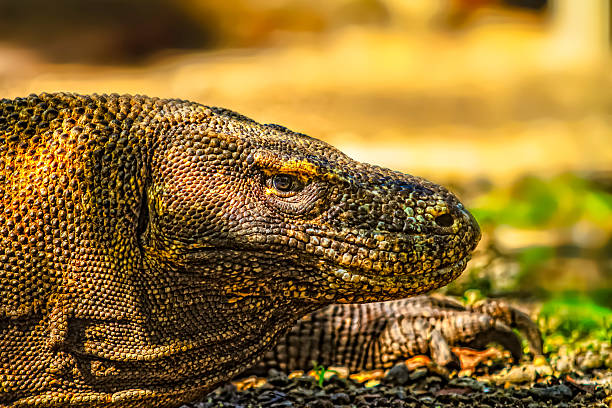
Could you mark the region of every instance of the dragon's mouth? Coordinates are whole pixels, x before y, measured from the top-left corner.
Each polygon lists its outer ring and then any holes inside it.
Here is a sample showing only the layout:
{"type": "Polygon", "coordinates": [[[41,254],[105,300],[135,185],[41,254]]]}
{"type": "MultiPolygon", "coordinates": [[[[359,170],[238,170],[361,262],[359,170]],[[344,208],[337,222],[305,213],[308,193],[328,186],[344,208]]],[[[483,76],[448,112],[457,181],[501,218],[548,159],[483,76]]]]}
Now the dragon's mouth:
{"type": "Polygon", "coordinates": [[[423,292],[422,288],[428,290],[434,287],[426,288],[427,282],[431,282],[432,286],[438,287],[451,281],[458,277],[464,270],[472,255],[468,255],[454,263],[441,266],[435,269],[416,274],[388,276],[372,275],[366,275],[362,273],[357,269],[345,268],[337,268],[332,271],[333,275],[345,282],[360,283],[375,287],[386,289],[415,289],[419,288],[418,292],[423,292]]]}

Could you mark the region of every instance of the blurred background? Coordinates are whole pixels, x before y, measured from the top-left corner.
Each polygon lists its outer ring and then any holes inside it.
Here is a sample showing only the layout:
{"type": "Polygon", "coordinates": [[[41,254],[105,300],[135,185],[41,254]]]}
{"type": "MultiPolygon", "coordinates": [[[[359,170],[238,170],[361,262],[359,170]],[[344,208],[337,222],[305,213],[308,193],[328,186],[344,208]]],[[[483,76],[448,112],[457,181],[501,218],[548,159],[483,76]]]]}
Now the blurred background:
{"type": "Polygon", "coordinates": [[[546,334],[546,349],[559,354],[559,364],[611,368],[610,339],[612,335],[612,8],[609,0],[229,0],[87,0],[0,0],[0,97],[13,97],[46,91],[69,91],[81,93],[128,93],[180,98],[231,108],[258,121],[278,123],[332,143],[356,159],[412,173],[452,187],[472,210],[483,226],[484,238],[472,264],[460,280],[444,290],[471,302],[483,296],[511,298],[531,309],[546,334]]]}

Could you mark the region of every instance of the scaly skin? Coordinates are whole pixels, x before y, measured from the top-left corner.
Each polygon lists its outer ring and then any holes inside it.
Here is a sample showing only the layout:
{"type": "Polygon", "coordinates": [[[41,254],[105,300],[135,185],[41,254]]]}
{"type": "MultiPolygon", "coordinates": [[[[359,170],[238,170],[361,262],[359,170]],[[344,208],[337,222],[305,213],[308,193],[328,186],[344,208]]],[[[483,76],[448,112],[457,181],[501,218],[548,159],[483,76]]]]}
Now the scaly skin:
{"type": "Polygon", "coordinates": [[[449,283],[461,273],[480,236],[476,222],[448,190],[416,177],[354,161],[326,143],[275,125],[262,125],[230,111],[183,101],[112,95],[41,94],[0,103],[0,405],[45,407],[70,406],[174,407],[198,397],[253,364],[299,317],[331,303],[357,303],[397,299],[428,291],[449,283]]]}

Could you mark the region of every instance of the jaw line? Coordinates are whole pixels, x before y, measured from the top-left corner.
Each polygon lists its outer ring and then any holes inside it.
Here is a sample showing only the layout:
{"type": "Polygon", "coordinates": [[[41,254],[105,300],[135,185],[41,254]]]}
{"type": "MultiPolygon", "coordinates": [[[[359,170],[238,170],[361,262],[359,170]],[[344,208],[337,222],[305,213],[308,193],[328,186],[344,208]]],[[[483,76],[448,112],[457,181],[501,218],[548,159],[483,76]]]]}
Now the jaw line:
{"type": "Polygon", "coordinates": [[[359,270],[353,270],[342,268],[337,268],[332,270],[332,274],[346,282],[365,282],[370,285],[386,288],[391,288],[396,287],[401,289],[413,286],[414,282],[424,277],[432,278],[435,277],[440,277],[442,278],[434,281],[443,281],[447,283],[459,276],[466,266],[472,255],[469,255],[452,264],[443,266],[437,269],[421,273],[413,274],[405,276],[386,276],[366,275],[359,273],[359,270]]]}

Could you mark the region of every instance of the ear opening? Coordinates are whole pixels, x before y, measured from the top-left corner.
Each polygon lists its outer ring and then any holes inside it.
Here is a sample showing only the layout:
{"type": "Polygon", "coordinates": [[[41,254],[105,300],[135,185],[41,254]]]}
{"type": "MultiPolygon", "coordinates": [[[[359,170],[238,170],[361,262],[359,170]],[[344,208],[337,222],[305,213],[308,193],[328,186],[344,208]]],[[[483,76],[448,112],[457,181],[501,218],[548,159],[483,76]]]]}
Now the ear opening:
{"type": "Polygon", "coordinates": [[[140,211],[136,233],[139,238],[147,232],[149,223],[149,210],[147,194],[146,188],[143,188],[143,194],[141,200],[140,207],[140,211]]]}

